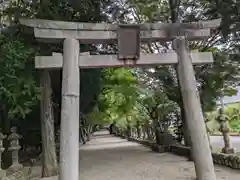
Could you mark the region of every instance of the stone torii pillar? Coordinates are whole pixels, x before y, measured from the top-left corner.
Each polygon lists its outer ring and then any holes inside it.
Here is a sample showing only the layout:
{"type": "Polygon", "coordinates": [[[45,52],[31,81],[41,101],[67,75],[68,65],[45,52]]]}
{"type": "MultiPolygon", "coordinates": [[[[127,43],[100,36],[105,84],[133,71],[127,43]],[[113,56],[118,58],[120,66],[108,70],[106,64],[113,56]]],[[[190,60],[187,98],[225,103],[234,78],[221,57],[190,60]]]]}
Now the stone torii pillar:
{"type": "Polygon", "coordinates": [[[174,40],[173,44],[174,48],[178,55],[179,60],[178,61],[178,73],[179,79],[183,100],[184,107],[185,111],[187,127],[191,138],[192,146],[193,159],[195,167],[196,175],[198,180],[216,180],[216,176],[215,174],[211,151],[209,144],[207,132],[205,126],[204,118],[201,106],[199,95],[197,89],[195,75],[193,67],[191,58],[189,54],[188,48],[188,44],[185,36],[179,36],[174,40]]]}
{"type": "Polygon", "coordinates": [[[80,81],[79,76],[80,76],[78,63],[79,53],[79,44],[78,40],[72,38],[68,38],[64,40],[63,47],[63,63],[62,70],[63,74],[62,79],[62,107],[61,116],[60,149],[60,173],[59,180],[79,180],[79,109],[80,81]]]}

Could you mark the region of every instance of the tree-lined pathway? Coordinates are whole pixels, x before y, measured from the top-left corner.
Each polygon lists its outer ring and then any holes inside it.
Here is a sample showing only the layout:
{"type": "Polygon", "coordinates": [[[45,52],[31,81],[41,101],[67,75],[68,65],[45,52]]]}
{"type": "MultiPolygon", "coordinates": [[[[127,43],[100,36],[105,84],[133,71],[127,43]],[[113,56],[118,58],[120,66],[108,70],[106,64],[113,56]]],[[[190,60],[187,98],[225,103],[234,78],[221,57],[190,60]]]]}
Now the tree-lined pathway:
{"type": "MultiPolygon", "coordinates": [[[[94,136],[90,142],[80,148],[80,176],[81,180],[144,180],[191,180],[195,179],[194,165],[193,162],[189,162],[186,158],[167,153],[156,153],[141,145],[136,143],[127,141],[127,140],[112,136],[106,131],[98,131],[94,136]]],[[[220,166],[216,166],[215,170],[217,175],[218,179],[233,180],[238,180],[240,175],[239,171],[220,166]]]]}

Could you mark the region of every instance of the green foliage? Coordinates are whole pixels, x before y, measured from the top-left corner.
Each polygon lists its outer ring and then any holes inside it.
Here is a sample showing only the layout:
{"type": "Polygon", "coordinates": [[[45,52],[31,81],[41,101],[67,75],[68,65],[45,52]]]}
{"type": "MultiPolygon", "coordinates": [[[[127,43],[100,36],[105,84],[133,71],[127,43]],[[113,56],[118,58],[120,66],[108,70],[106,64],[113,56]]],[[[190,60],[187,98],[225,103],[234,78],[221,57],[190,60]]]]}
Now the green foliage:
{"type": "Polygon", "coordinates": [[[132,118],[134,115],[136,100],[138,96],[137,81],[133,74],[131,69],[116,68],[118,69],[108,69],[104,70],[104,76],[102,80],[104,84],[102,91],[102,93],[99,98],[98,108],[95,109],[92,114],[91,117],[97,118],[100,121],[111,123],[114,121],[120,122],[119,124],[125,123],[126,119],[132,118]],[[98,118],[98,116],[102,117],[103,119],[98,118]]]}
{"type": "MultiPolygon", "coordinates": [[[[0,15],[0,20],[2,20],[8,24],[12,24],[17,23],[20,17],[33,18],[38,18],[54,20],[66,21],[89,22],[96,22],[107,21],[108,19],[107,13],[111,12],[115,8],[116,17],[119,10],[116,9],[118,7],[111,1],[82,1],[77,2],[61,0],[54,0],[48,1],[42,0],[44,1],[12,1],[9,6],[4,7],[0,15]]],[[[85,114],[91,112],[98,98],[99,93],[101,89],[101,69],[89,69],[85,70],[81,70],[81,99],[80,105],[81,107],[81,112],[85,114]]],[[[24,37],[21,41],[23,46],[30,47],[29,51],[31,51],[31,46],[25,46],[28,44],[32,44],[32,46],[37,46],[41,54],[41,55],[50,54],[52,51],[57,52],[62,51],[61,45],[47,44],[42,44],[38,43],[34,40],[28,37],[24,37]]],[[[81,45],[81,52],[97,49],[93,46],[85,45],[81,45]]],[[[59,95],[56,98],[59,104],[60,103],[60,92],[53,92],[54,95],[59,95]]],[[[60,85],[59,87],[54,87],[54,89],[60,89],[60,85]]],[[[54,84],[61,84],[60,82],[54,84]]]]}
{"type": "Polygon", "coordinates": [[[102,93],[100,97],[98,106],[89,118],[92,122],[97,123],[109,123],[116,122],[116,125],[120,127],[125,128],[130,125],[131,126],[135,126],[141,124],[145,124],[146,121],[152,120],[160,123],[168,120],[167,116],[175,110],[176,104],[170,101],[164,92],[158,90],[150,89],[145,89],[141,87],[141,83],[137,79],[136,73],[137,72],[133,73],[133,69],[127,69],[120,68],[116,69],[111,69],[105,70],[104,79],[104,85],[102,93]]]}
{"type": "Polygon", "coordinates": [[[143,22],[164,21],[168,20],[170,13],[169,11],[168,0],[130,0],[126,2],[130,5],[128,6],[134,9],[134,13],[136,16],[135,20],[143,22]]]}
{"type": "Polygon", "coordinates": [[[240,107],[238,104],[238,107],[231,107],[231,106],[227,108],[226,112],[225,112],[229,119],[229,123],[232,130],[233,131],[235,131],[240,132],[240,107]]]}
{"type": "Polygon", "coordinates": [[[195,67],[196,75],[197,80],[200,85],[200,89],[199,87],[200,93],[201,101],[205,112],[212,111],[215,107],[216,106],[216,102],[219,98],[220,97],[224,95],[227,96],[231,96],[236,95],[237,92],[235,88],[239,79],[238,80],[239,69],[238,61],[237,63],[236,60],[230,58],[227,53],[217,51],[219,52],[213,52],[214,58],[214,62],[212,65],[198,66],[195,67]]]}
{"type": "Polygon", "coordinates": [[[0,88],[0,101],[7,106],[8,112],[8,118],[12,120],[17,119],[24,119],[27,114],[31,112],[31,108],[38,103],[39,97],[39,87],[36,81],[37,74],[34,69],[33,59],[36,53],[34,49],[26,45],[22,39],[16,36],[8,36],[0,35],[0,88]]]}
{"type": "MultiPolygon", "coordinates": [[[[133,21],[138,23],[147,22],[154,22],[157,20],[164,23],[169,21],[170,18],[173,21],[177,20],[177,8],[179,8],[179,12],[178,17],[186,22],[202,20],[207,20],[224,16],[221,28],[214,30],[212,37],[205,41],[191,42],[189,46],[193,49],[197,49],[200,51],[211,51],[214,55],[214,63],[209,65],[199,65],[195,66],[196,78],[200,94],[203,109],[205,113],[212,110],[216,107],[216,102],[220,96],[225,95],[231,96],[236,94],[235,86],[238,84],[239,78],[239,57],[237,54],[239,50],[233,43],[231,35],[235,34],[240,29],[230,29],[230,24],[237,24],[233,21],[228,21],[227,19],[228,13],[233,14],[235,21],[238,16],[239,9],[233,1],[229,2],[232,6],[224,9],[224,5],[211,1],[206,0],[204,1],[181,1],[181,6],[178,7],[179,0],[176,5],[171,1],[165,1],[151,0],[147,1],[137,0],[132,0],[126,2],[125,6],[131,9],[129,12],[132,18],[126,18],[126,21],[133,21]],[[225,49],[226,39],[231,48],[225,49]],[[229,54],[230,50],[235,49],[234,56],[229,54]],[[230,12],[234,9],[238,11],[230,12]],[[224,26],[227,22],[229,25],[224,26]],[[221,48],[217,47],[221,44],[221,48]]],[[[151,72],[145,69],[141,70],[145,71],[143,76],[138,77],[138,81],[146,87],[140,87],[148,93],[144,97],[141,91],[137,99],[140,103],[135,104],[138,114],[145,114],[144,118],[150,118],[147,114],[151,114],[154,109],[165,110],[167,114],[171,112],[166,105],[173,103],[177,109],[176,104],[181,107],[182,106],[181,99],[179,95],[179,88],[175,68],[167,66],[159,66],[154,68],[155,71],[151,72]],[[166,95],[166,100],[158,101],[160,99],[157,96],[162,92],[166,95]],[[154,88],[155,93],[152,92],[154,88]]],[[[161,51],[163,49],[168,49],[171,47],[166,43],[150,43],[142,48],[147,52],[161,51]]],[[[118,104],[121,100],[115,101],[113,98],[119,96],[118,99],[122,99],[118,94],[111,92],[108,97],[111,101],[105,102],[105,108],[107,103],[114,104],[118,104]]],[[[123,107],[128,107],[125,103],[123,107]]],[[[177,114],[180,112],[173,112],[177,114]]],[[[119,86],[118,89],[122,89],[119,86]]]]}
{"type": "MultiPolygon", "coordinates": [[[[214,55],[214,63],[210,65],[199,65],[195,66],[196,78],[204,112],[212,111],[216,106],[216,102],[219,97],[223,95],[234,95],[237,91],[233,88],[239,83],[239,37],[239,16],[240,8],[239,3],[233,0],[221,3],[209,0],[184,0],[180,1],[162,0],[131,0],[119,3],[112,0],[94,1],[95,0],[72,2],[74,1],[56,0],[46,1],[42,1],[16,2],[12,2],[11,7],[5,9],[1,15],[12,23],[12,18],[16,23],[21,16],[26,17],[68,21],[95,22],[107,21],[114,22],[135,22],[139,23],[146,22],[158,22],[165,23],[170,21],[176,21],[178,17],[185,22],[214,19],[221,17],[223,20],[220,28],[213,31],[212,35],[209,39],[190,43],[190,48],[201,51],[211,51],[214,55]]],[[[119,126],[125,126],[130,123],[132,125],[136,124],[136,120],[143,122],[150,119],[165,120],[167,115],[173,113],[180,115],[177,111],[182,105],[175,67],[169,66],[159,66],[152,68],[156,71],[149,72],[147,68],[141,69],[141,73],[137,73],[132,69],[125,69],[121,68],[102,70],[98,69],[94,70],[82,70],[81,75],[81,111],[85,114],[92,112],[88,117],[93,124],[102,123],[109,123],[116,121],[119,126]]],[[[0,79],[1,86],[0,93],[1,97],[8,105],[10,118],[24,118],[31,107],[37,102],[38,86],[35,80],[35,74],[32,69],[32,62],[30,57],[34,56],[35,50],[26,42],[30,39],[21,39],[9,37],[1,38],[0,65],[4,67],[4,72],[0,71],[0,77],[6,80],[0,79]]],[[[156,51],[160,51],[172,48],[168,43],[149,43],[141,47],[145,52],[152,53],[156,51]]],[[[82,45],[81,50],[97,49],[93,46],[90,46],[82,45]]],[[[229,123],[236,127],[235,120],[229,123]]],[[[232,119],[236,119],[235,115],[230,115],[232,119]]],[[[57,47],[57,51],[61,51],[61,47],[57,47]]],[[[51,48],[47,48],[51,52],[51,48]]]]}
{"type": "Polygon", "coordinates": [[[165,93],[158,90],[156,91],[150,91],[146,93],[148,94],[142,95],[142,97],[139,103],[142,107],[142,111],[139,112],[145,112],[148,116],[151,119],[157,121],[167,121],[167,117],[170,113],[174,111],[174,103],[171,102],[168,98],[165,93]]]}

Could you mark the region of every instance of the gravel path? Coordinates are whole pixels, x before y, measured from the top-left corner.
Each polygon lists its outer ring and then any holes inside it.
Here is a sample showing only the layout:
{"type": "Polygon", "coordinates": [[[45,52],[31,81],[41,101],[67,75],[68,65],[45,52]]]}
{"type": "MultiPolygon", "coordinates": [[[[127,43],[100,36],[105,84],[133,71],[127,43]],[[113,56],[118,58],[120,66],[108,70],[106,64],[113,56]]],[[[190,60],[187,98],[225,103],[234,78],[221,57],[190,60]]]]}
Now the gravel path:
{"type": "MultiPolygon", "coordinates": [[[[188,161],[184,158],[167,153],[156,153],[145,147],[136,143],[132,142],[116,137],[109,135],[105,130],[97,133],[89,143],[80,148],[80,179],[83,180],[195,180],[194,164],[188,161]]],[[[218,179],[233,180],[240,180],[240,171],[230,169],[223,167],[217,166],[215,168],[218,179]]]]}

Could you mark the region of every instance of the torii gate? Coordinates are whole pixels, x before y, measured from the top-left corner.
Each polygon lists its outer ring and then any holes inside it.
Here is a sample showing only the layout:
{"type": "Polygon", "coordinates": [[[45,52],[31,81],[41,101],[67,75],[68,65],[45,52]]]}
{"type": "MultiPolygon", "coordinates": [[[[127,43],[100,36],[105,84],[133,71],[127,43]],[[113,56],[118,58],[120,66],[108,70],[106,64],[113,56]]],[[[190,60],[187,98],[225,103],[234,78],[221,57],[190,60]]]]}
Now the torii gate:
{"type": "Polygon", "coordinates": [[[63,40],[63,54],[55,53],[51,56],[37,56],[35,59],[35,67],[40,69],[63,68],[62,93],[61,126],[60,145],[60,180],[79,180],[79,82],[79,68],[115,67],[178,64],[178,73],[186,114],[187,126],[191,138],[193,158],[195,165],[196,175],[198,180],[216,180],[216,177],[207,135],[201,106],[197,89],[193,66],[192,64],[207,63],[213,62],[212,54],[208,52],[201,53],[188,51],[187,40],[200,40],[210,36],[210,28],[217,28],[220,24],[220,19],[204,22],[162,24],[158,23],[122,25],[123,24],[85,23],[80,23],[56,21],[36,19],[20,19],[22,25],[34,28],[35,37],[40,40],[54,42],[63,40]],[[118,43],[119,55],[92,55],[79,53],[79,42],[85,44],[101,44],[118,43]],[[140,54],[140,43],[156,42],[158,41],[174,41],[174,49],[177,53],[147,54],[140,54]]]}

